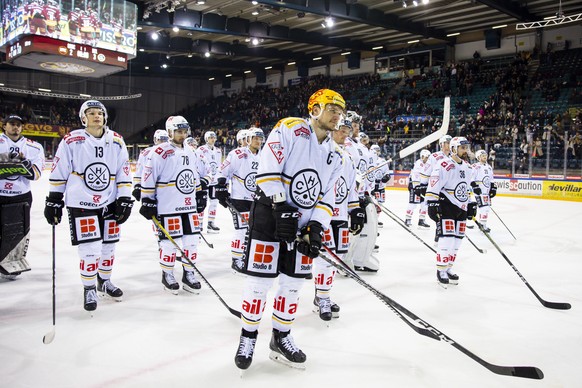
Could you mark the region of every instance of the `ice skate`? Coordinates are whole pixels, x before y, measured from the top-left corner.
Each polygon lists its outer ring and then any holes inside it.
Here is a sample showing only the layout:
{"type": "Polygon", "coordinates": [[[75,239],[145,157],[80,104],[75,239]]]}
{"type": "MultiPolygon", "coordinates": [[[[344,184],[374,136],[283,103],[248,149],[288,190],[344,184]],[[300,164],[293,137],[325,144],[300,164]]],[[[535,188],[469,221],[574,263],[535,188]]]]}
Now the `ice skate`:
{"type": "Polygon", "coordinates": [[[242,273],[243,265],[242,261],[238,259],[234,259],[233,257],[231,267],[233,271],[234,274],[240,274],[242,273]]]}
{"type": "Polygon", "coordinates": [[[382,222],[378,221],[378,228],[383,228],[384,224],[382,222]]]}
{"type": "Polygon", "coordinates": [[[258,332],[250,332],[243,329],[240,337],[239,344],[237,352],[235,356],[235,364],[239,369],[244,370],[248,369],[252,363],[255,345],[258,332]]]}
{"type": "Polygon", "coordinates": [[[372,269],[368,267],[364,266],[356,266],[353,268],[357,271],[366,272],[370,272],[375,273],[379,271],[376,269],[372,269]]]}
{"type": "Polygon", "coordinates": [[[213,221],[209,221],[207,227],[207,229],[208,233],[212,234],[216,234],[220,232],[220,228],[215,225],[213,221]]]}
{"type": "MultiPolygon", "coordinates": [[[[332,318],[339,318],[340,307],[334,302],[330,300],[330,309],[332,318]]],[[[317,313],[320,313],[320,298],[316,296],[314,297],[313,304],[314,306],[313,311],[317,313]]],[[[321,318],[324,320],[326,319],[321,318]]]]}
{"type": "Polygon", "coordinates": [[[458,285],[459,281],[459,277],[457,274],[453,273],[451,269],[448,269],[447,271],[447,275],[449,280],[449,284],[454,285],[458,285]]]}
{"type": "Polygon", "coordinates": [[[418,221],[418,228],[421,229],[423,228],[426,229],[430,228],[430,225],[426,223],[424,219],[422,219],[418,221]]]}
{"type": "Polygon", "coordinates": [[[439,285],[445,289],[448,289],[449,279],[448,275],[446,271],[443,271],[437,270],[437,280],[439,285]]]}
{"type": "Polygon", "coordinates": [[[84,290],[84,309],[90,313],[91,313],[96,310],[97,306],[97,297],[96,288],[95,286],[91,286],[89,287],[85,287],[84,290]]]}
{"type": "Polygon", "coordinates": [[[188,271],[184,270],[183,272],[182,283],[182,288],[186,291],[195,294],[199,294],[201,287],[201,283],[195,279],[195,275],[194,271],[188,271]]]}
{"type": "Polygon", "coordinates": [[[411,219],[406,219],[405,222],[405,226],[410,227],[411,227],[411,219]]]}
{"type": "Polygon", "coordinates": [[[164,287],[164,291],[165,290],[173,294],[174,295],[178,295],[179,285],[174,276],[173,272],[162,272],[162,283],[164,287]]]}
{"type": "Polygon", "coordinates": [[[293,337],[290,334],[290,332],[282,332],[273,328],[272,338],[269,345],[271,350],[269,357],[272,360],[293,368],[304,370],[305,368],[306,355],[295,345],[293,337]]]}
{"type": "Polygon", "coordinates": [[[112,283],[110,279],[103,279],[97,274],[97,293],[99,297],[104,298],[110,298],[120,303],[123,299],[123,291],[112,283]]]}

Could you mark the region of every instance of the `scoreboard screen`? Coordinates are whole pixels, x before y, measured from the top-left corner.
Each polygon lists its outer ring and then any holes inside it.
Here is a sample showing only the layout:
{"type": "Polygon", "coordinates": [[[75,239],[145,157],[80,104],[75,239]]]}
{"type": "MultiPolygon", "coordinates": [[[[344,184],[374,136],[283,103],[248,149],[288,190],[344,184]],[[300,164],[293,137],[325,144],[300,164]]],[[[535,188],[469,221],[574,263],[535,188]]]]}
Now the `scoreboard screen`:
{"type": "Polygon", "coordinates": [[[0,30],[0,47],[14,44],[24,36],[29,35],[41,36],[83,46],[87,46],[125,54],[131,59],[136,56],[137,36],[136,32],[137,14],[137,5],[124,0],[0,0],[0,11],[2,23],[0,30]]]}

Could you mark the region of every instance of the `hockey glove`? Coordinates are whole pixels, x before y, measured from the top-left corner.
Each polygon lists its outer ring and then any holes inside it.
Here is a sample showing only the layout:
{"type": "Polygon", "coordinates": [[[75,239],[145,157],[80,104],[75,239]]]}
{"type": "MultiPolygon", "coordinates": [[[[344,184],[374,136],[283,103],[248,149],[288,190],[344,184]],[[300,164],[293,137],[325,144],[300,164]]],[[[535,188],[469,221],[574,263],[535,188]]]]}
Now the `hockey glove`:
{"type": "Polygon", "coordinates": [[[230,197],[226,183],[226,178],[222,177],[217,179],[217,183],[218,182],[215,188],[216,197],[221,205],[226,208],[228,207],[227,201],[230,197]]]}
{"type": "Polygon", "coordinates": [[[200,182],[201,190],[206,191],[208,190],[208,185],[209,183],[207,178],[203,177],[201,179],[200,177],[200,182]]]}
{"type": "Polygon", "coordinates": [[[414,191],[415,195],[420,196],[418,197],[424,198],[427,190],[428,185],[426,184],[418,184],[414,189],[414,191]]]}
{"type": "Polygon", "coordinates": [[[134,202],[130,197],[121,197],[116,200],[115,207],[115,218],[118,225],[123,224],[129,218],[134,202]]]}
{"type": "Polygon", "coordinates": [[[475,202],[471,202],[468,204],[467,211],[467,217],[468,219],[472,219],[476,216],[477,212],[477,203],[475,202]]]}
{"type": "Polygon", "coordinates": [[[322,240],[324,232],[322,225],[316,221],[309,221],[307,225],[302,228],[300,232],[301,237],[301,241],[297,245],[297,251],[306,256],[313,258],[318,257],[320,250],[322,246],[322,240]]]}
{"type": "Polygon", "coordinates": [[[471,186],[475,195],[481,195],[482,193],[482,191],[478,184],[475,182],[471,182],[471,186]]]}
{"type": "Polygon", "coordinates": [[[438,224],[440,220],[442,214],[440,206],[440,203],[437,201],[429,201],[427,204],[427,211],[429,218],[438,224]]]}
{"type": "Polygon", "coordinates": [[[44,215],[47,221],[51,225],[57,225],[61,222],[62,216],[62,210],[64,206],[63,193],[55,192],[49,192],[49,194],[46,198],[45,203],[44,215]]]}
{"type": "Polygon", "coordinates": [[[279,240],[290,243],[295,240],[297,233],[299,216],[298,209],[283,202],[283,203],[274,205],[273,214],[275,221],[275,228],[274,237],[279,240]]]}
{"type": "Polygon", "coordinates": [[[139,213],[145,218],[149,220],[150,220],[154,217],[157,216],[157,201],[153,199],[149,198],[142,198],[142,204],[140,208],[139,213]]]}
{"type": "Polygon", "coordinates": [[[390,179],[391,175],[390,174],[386,174],[381,178],[381,182],[383,183],[387,183],[390,179]]]}
{"type": "Polygon", "coordinates": [[[495,183],[491,183],[491,185],[489,193],[490,198],[494,198],[496,196],[497,190],[497,185],[496,187],[495,183]]]}
{"type": "Polygon", "coordinates": [[[28,173],[25,177],[30,180],[34,180],[35,175],[32,162],[28,159],[23,159],[22,162],[21,161],[23,167],[26,168],[26,169],[28,173]]]}
{"type": "Polygon", "coordinates": [[[197,213],[203,213],[207,205],[208,195],[208,191],[206,190],[201,190],[196,192],[196,203],[197,207],[196,209],[197,213]]]}
{"type": "Polygon", "coordinates": [[[138,201],[142,200],[141,199],[141,186],[140,184],[136,184],[132,192],[132,196],[138,201]]]}
{"type": "Polygon", "coordinates": [[[359,207],[354,209],[349,213],[350,219],[350,226],[349,231],[354,235],[358,235],[363,228],[366,221],[366,211],[362,208],[359,207]]]}

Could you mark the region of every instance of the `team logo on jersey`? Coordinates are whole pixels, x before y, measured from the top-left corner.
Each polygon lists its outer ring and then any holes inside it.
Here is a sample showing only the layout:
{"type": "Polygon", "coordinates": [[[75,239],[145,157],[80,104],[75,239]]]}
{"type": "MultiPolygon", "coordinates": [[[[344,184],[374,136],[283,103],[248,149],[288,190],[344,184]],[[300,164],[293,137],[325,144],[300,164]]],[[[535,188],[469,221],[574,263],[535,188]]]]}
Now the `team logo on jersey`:
{"type": "Polygon", "coordinates": [[[318,175],[316,171],[311,169],[300,170],[290,181],[291,191],[291,200],[299,207],[305,209],[309,209],[314,207],[318,198],[318,197],[322,190],[322,186],[318,175]]]}
{"type": "Polygon", "coordinates": [[[84,175],[84,181],[87,187],[94,191],[100,192],[105,190],[109,187],[111,175],[109,170],[106,164],[99,162],[90,164],[85,170],[84,175]]]}
{"type": "Polygon", "coordinates": [[[279,164],[281,164],[284,158],[284,156],[282,152],[283,151],[283,147],[282,147],[280,142],[270,142],[272,143],[268,143],[268,145],[271,151],[274,155],[279,164]]]}
{"type": "Polygon", "coordinates": [[[211,175],[216,175],[218,170],[218,164],[215,162],[213,161],[209,163],[209,166],[211,175]]]}
{"type": "Polygon", "coordinates": [[[486,175],[485,175],[482,180],[483,185],[488,188],[489,188],[491,183],[490,181],[490,177],[486,175]]]}
{"type": "Polygon", "coordinates": [[[456,187],[454,191],[454,195],[457,200],[461,202],[466,202],[468,199],[468,188],[466,182],[460,182],[456,187]]]}
{"type": "Polygon", "coordinates": [[[4,186],[4,189],[8,190],[12,190],[13,186],[13,183],[10,183],[6,182],[4,186]]]}
{"type": "Polygon", "coordinates": [[[256,172],[251,172],[246,176],[244,180],[244,184],[246,189],[252,192],[256,191],[256,172]]]}
{"type": "Polygon", "coordinates": [[[337,181],[336,180],[335,191],[335,200],[336,204],[343,203],[347,197],[348,193],[348,189],[346,179],[342,176],[341,175],[337,181]]]}
{"type": "Polygon", "coordinates": [[[358,164],[357,169],[357,170],[361,172],[362,174],[366,172],[367,168],[367,164],[365,160],[361,159],[360,160],[358,164]]]}
{"type": "Polygon", "coordinates": [[[195,189],[195,180],[193,172],[191,170],[185,169],[178,173],[176,180],[176,187],[180,193],[185,194],[191,194],[195,189]]]}

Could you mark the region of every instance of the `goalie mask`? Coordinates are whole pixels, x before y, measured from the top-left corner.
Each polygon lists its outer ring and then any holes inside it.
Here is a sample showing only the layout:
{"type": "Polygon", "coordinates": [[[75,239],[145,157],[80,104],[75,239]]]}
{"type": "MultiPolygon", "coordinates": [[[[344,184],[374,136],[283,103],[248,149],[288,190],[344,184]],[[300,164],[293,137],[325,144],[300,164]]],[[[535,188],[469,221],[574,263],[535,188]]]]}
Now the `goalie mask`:
{"type": "Polygon", "coordinates": [[[183,129],[187,130],[187,135],[190,136],[190,126],[186,119],[182,116],[170,116],[167,120],[165,126],[169,136],[172,140],[174,137],[174,131],[177,130],[183,130],[183,129]]]}
{"type": "Polygon", "coordinates": [[[108,117],[106,108],[102,103],[96,100],[86,100],[82,105],[79,111],[79,116],[80,120],[84,127],[88,126],[87,125],[87,121],[86,112],[88,109],[95,108],[100,109],[103,113],[103,119],[104,117],[103,125],[106,125],[108,117]]]}

